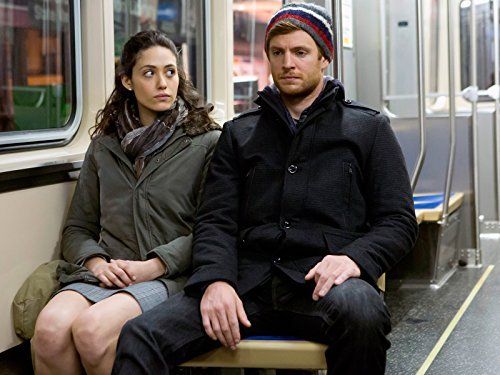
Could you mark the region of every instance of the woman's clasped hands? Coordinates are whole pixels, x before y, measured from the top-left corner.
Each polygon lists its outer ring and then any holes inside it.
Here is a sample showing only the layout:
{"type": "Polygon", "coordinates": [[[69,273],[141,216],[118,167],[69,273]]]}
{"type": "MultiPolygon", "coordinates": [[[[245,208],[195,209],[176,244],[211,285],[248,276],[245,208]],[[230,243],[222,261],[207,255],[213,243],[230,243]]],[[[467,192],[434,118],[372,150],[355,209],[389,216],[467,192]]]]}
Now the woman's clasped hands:
{"type": "Polygon", "coordinates": [[[93,257],[86,261],[84,265],[101,281],[100,286],[110,288],[124,288],[136,283],[153,280],[165,273],[166,267],[164,263],[158,258],[154,258],[144,261],[137,261],[116,259],[112,259],[108,263],[104,258],[98,257],[93,257]]]}

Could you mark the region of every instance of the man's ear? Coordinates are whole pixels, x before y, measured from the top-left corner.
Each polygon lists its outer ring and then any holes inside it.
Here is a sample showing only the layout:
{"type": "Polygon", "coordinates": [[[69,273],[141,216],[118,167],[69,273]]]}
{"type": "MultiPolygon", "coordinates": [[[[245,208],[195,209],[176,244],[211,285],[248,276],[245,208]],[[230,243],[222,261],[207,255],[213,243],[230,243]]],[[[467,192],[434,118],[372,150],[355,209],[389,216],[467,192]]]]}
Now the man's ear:
{"type": "Polygon", "coordinates": [[[122,85],[128,90],[132,90],[133,89],[132,85],[132,81],[131,80],[128,76],[124,75],[122,75],[121,78],[122,85]]]}
{"type": "Polygon", "coordinates": [[[323,56],[321,58],[321,70],[324,71],[325,71],[328,66],[330,63],[330,61],[323,56]]]}

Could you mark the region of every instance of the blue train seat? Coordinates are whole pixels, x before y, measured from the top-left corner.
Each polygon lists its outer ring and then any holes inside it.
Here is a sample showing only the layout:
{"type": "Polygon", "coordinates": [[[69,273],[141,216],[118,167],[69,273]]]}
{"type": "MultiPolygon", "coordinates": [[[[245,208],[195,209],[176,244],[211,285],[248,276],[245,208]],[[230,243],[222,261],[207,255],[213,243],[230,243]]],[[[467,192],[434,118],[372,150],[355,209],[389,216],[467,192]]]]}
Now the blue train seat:
{"type": "MultiPolygon", "coordinates": [[[[444,199],[444,193],[434,193],[432,194],[414,194],[413,198],[414,202],[416,215],[419,222],[435,222],[441,219],[444,199]]],[[[460,192],[457,192],[450,194],[449,205],[449,215],[455,211],[462,205],[464,198],[464,193],[460,192]]]]}

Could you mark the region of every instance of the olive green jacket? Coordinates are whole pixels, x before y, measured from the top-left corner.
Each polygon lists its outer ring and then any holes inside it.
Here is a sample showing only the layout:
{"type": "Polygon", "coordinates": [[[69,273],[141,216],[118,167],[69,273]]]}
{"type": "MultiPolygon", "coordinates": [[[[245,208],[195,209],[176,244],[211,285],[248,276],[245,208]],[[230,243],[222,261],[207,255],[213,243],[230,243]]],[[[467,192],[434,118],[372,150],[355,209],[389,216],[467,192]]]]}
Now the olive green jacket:
{"type": "Polygon", "coordinates": [[[61,246],[64,259],[72,263],[83,264],[87,258],[98,255],[108,259],[144,260],[158,256],[166,264],[166,275],[159,279],[164,282],[171,294],[183,288],[191,263],[192,231],[206,173],[220,131],[212,131],[193,137],[187,136],[182,128],[178,128],[156,156],[149,161],[139,178],[135,177],[133,165],[122,150],[119,140],[114,136],[99,136],[92,141],[86,154],[63,232],[61,246]]]}

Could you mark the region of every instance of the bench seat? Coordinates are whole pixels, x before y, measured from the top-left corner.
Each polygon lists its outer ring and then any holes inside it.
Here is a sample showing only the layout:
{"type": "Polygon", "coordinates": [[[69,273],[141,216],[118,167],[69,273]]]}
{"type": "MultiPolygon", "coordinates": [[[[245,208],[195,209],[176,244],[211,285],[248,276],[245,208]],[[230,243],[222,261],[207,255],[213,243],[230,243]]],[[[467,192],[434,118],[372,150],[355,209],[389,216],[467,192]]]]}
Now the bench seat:
{"type": "MultiPolygon", "coordinates": [[[[443,210],[443,199],[442,194],[414,194],[415,206],[415,211],[418,223],[425,222],[435,222],[440,221],[443,210]]],[[[449,212],[450,214],[458,209],[462,204],[464,200],[464,193],[460,192],[451,194],[449,204],[449,212]]]]}
{"type": "Polygon", "coordinates": [[[265,336],[258,339],[249,338],[241,341],[237,350],[233,351],[227,348],[222,347],[201,355],[183,364],[182,367],[211,367],[234,368],[294,369],[326,369],[326,362],[324,354],[327,347],[326,345],[295,339],[276,339],[272,336],[266,337],[265,336]]]}

